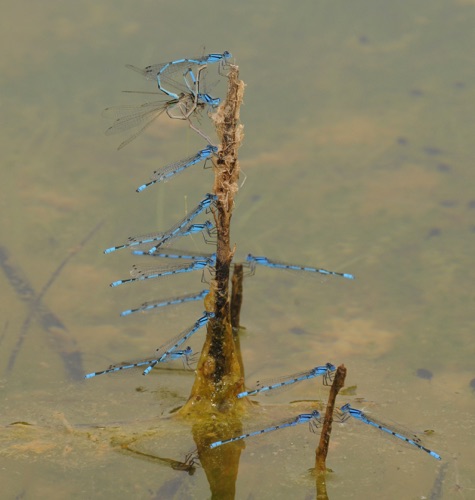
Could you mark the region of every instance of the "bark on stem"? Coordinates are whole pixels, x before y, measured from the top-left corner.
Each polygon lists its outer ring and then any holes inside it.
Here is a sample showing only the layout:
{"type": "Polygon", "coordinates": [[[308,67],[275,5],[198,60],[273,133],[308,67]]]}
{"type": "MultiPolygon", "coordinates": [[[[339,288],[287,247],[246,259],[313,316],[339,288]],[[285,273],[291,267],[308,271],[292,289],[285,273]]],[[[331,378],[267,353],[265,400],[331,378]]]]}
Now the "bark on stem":
{"type": "Polygon", "coordinates": [[[234,197],[238,189],[239,172],[238,149],[243,139],[243,127],[239,122],[240,107],[243,99],[244,83],[239,80],[239,67],[234,65],[229,65],[227,97],[212,117],[219,140],[219,149],[217,155],[213,160],[215,174],[214,193],[218,196],[214,210],[214,215],[217,232],[216,269],[214,278],[211,283],[211,292],[205,301],[207,310],[213,310],[216,316],[208,324],[206,339],[197,368],[197,374],[190,398],[180,414],[190,413],[192,408],[196,411],[199,407],[204,413],[237,409],[241,406],[235,402],[235,394],[242,385],[243,376],[233,337],[230,314],[229,281],[231,264],[234,252],[230,245],[230,225],[234,203],[234,197]]]}

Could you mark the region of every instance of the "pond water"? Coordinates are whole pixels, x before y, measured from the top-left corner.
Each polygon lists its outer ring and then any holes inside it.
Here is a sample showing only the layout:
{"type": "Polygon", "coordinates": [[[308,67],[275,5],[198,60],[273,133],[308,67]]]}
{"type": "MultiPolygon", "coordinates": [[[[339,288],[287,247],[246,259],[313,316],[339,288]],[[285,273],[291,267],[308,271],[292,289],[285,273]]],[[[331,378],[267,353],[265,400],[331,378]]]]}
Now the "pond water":
{"type": "MultiPolygon", "coordinates": [[[[354,273],[356,280],[305,278],[284,271],[261,268],[244,283],[241,346],[249,384],[327,363],[345,364],[353,394],[338,398],[382,419],[426,434],[423,442],[442,456],[442,463],[356,421],[334,426],[327,465],[333,470],[327,485],[329,498],[473,498],[475,494],[475,449],[471,444],[475,432],[473,251],[475,238],[474,108],[475,100],[475,2],[471,0],[319,2],[147,2],[6,2],[2,18],[2,135],[0,318],[0,480],[5,498],[210,498],[210,488],[204,469],[176,470],[194,446],[189,426],[167,417],[187,400],[194,377],[177,363],[146,378],[130,374],[83,380],[82,375],[121,360],[150,355],[158,345],[193,323],[202,314],[202,304],[195,303],[161,313],[120,318],[119,313],[149,300],[203,289],[196,274],[110,289],[108,283],[126,277],[133,260],[127,252],[106,256],[101,251],[132,235],[170,226],[212,189],[212,171],[197,167],[171,181],[138,194],[134,191],[155,169],[201,150],[204,141],[178,120],[160,120],[120,152],[115,150],[124,137],[103,135],[110,122],[100,117],[105,106],[144,102],[148,96],[123,94],[121,90],[151,90],[151,86],[123,65],[139,66],[202,53],[231,51],[247,86],[241,116],[246,135],[240,153],[243,184],[237,199],[231,234],[238,260],[251,253],[283,261],[354,273]]],[[[310,472],[317,438],[304,425],[248,440],[241,454],[234,498],[314,498],[316,484],[310,472]]],[[[328,395],[317,378],[261,402],[244,423],[245,428],[260,428],[306,411],[328,395]]],[[[213,467],[228,479],[228,464],[216,460],[213,467]]],[[[209,81],[214,95],[222,95],[226,85],[209,81]]],[[[190,344],[197,351],[204,337],[198,332],[190,344]]],[[[196,236],[185,249],[204,248],[196,236]]],[[[200,126],[212,133],[205,116],[200,126]]]]}

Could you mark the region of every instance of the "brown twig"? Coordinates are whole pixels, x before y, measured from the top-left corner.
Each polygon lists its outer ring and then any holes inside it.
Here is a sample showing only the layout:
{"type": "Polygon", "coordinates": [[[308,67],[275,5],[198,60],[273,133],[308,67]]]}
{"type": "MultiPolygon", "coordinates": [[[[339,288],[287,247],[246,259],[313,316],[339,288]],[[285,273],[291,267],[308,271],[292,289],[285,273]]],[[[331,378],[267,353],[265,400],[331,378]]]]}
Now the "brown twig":
{"type": "Polygon", "coordinates": [[[209,323],[212,334],[210,349],[210,355],[215,359],[214,375],[215,383],[220,383],[223,377],[230,373],[229,358],[224,352],[225,332],[230,324],[229,279],[231,263],[234,253],[230,246],[230,223],[234,206],[234,196],[238,189],[239,172],[238,149],[242,140],[242,127],[239,123],[240,106],[242,102],[244,87],[244,83],[239,80],[239,70],[237,66],[231,65],[228,77],[228,90],[225,102],[218,109],[217,113],[212,116],[220,142],[220,146],[217,157],[214,161],[215,173],[214,192],[217,196],[215,216],[217,232],[217,249],[215,283],[215,319],[209,323]]]}
{"type": "Polygon", "coordinates": [[[340,389],[344,387],[345,380],[347,371],[345,365],[340,365],[337,369],[330,392],[321,434],[319,444],[316,450],[316,459],[315,468],[318,473],[326,472],[326,459],[329,445],[333,419],[333,415],[336,397],[340,389]]]}
{"type": "Polygon", "coordinates": [[[327,405],[321,434],[319,444],[316,450],[316,458],[315,465],[317,500],[328,500],[326,485],[326,459],[329,445],[333,419],[333,415],[336,397],[339,391],[344,385],[347,371],[345,365],[340,365],[337,369],[330,392],[327,405]]]}
{"type": "Polygon", "coordinates": [[[243,295],[243,276],[244,276],[242,264],[235,264],[232,279],[231,307],[231,324],[234,331],[239,330],[240,326],[240,313],[242,305],[243,295]]]}
{"type": "Polygon", "coordinates": [[[233,399],[242,382],[243,377],[232,332],[230,309],[229,286],[230,269],[234,252],[230,244],[230,225],[234,203],[234,197],[238,189],[239,171],[238,150],[243,138],[243,127],[239,121],[240,107],[242,103],[245,84],[239,78],[239,68],[235,65],[229,65],[227,97],[212,117],[220,143],[217,155],[213,160],[215,176],[213,192],[217,197],[214,210],[214,215],[217,234],[217,242],[215,276],[210,286],[211,292],[207,298],[206,304],[207,310],[213,311],[215,315],[208,324],[206,341],[203,347],[197,369],[197,374],[190,398],[180,413],[184,415],[195,411],[199,407],[204,411],[229,410],[233,399]]]}

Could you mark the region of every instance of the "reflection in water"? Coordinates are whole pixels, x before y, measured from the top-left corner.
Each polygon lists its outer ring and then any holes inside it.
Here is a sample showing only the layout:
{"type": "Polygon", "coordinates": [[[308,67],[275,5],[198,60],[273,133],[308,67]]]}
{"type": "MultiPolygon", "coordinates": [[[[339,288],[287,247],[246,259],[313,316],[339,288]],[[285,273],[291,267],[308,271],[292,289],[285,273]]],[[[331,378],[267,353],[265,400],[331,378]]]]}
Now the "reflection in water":
{"type": "MultiPolygon", "coordinates": [[[[75,342],[70,336],[68,341],[56,333],[55,328],[69,333],[66,327],[56,315],[46,306],[40,301],[47,289],[37,295],[28,280],[18,266],[13,265],[9,261],[9,253],[5,247],[0,247],[0,264],[5,275],[19,298],[29,306],[29,313],[23,324],[15,347],[11,353],[6,371],[8,373],[13,369],[17,356],[26,337],[29,327],[34,316],[38,316],[40,324],[45,331],[50,334],[61,356],[63,363],[71,378],[76,379],[80,379],[83,373],[82,366],[75,366],[70,361],[75,361],[74,357],[70,359],[70,355],[75,351],[68,353],[68,349],[75,348],[75,342]]],[[[80,361],[80,355],[76,357],[76,361],[80,361]]]]}
{"type": "Polygon", "coordinates": [[[440,466],[432,488],[430,493],[428,497],[427,496],[428,500],[439,500],[443,498],[443,487],[446,474],[448,466],[447,462],[440,466]]]}
{"type": "MultiPolygon", "coordinates": [[[[354,366],[358,389],[415,425],[429,422],[435,428],[444,458],[460,448],[458,488],[444,491],[445,497],[470,498],[474,453],[466,440],[473,428],[475,377],[470,343],[473,338],[473,308],[470,303],[473,280],[474,197],[473,192],[473,59],[464,48],[473,45],[473,0],[392,3],[378,9],[364,1],[344,9],[332,2],[303,2],[299,9],[255,7],[249,23],[249,11],[238,5],[222,24],[224,6],[215,1],[210,9],[190,5],[187,13],[175,2],[151,4],[142,11],[132,4],[110,9],[112,3],[81,2],[58,11],[56,3],[26,2],[33,15],[23,16],[13,1],[4,12],[7,27],[4,46],[3,73],[5,86],[3,150],[5,165],[1,197],[12,217],[0,221],[12,256],[7,262],[27,268],[15,252],[28,240],[34,249],[43,238],[32,229],[41,212],[43,228],[58,230],[51,206],[44,207],[45,192],[89,218],[114,211],[116,234],[133,221],[123,203],[117,205],[131,179],[131,168],[150,170],[179,150],[195,151],[194,144],[174,140],[166,126],[122,156],[107,156],[100,134],[99,111],[110,98],[111,87],[126,73],[108,74],[112,61],[143,56],[144,61],[163,47],[172,55],[179,49],[169,45],[176,37],[182,47],[197,48],[196,30],[186,29],[191,18],[196,25],[214,25],[208,44],[221,45],[226,35],[234,51],[247,58],[246,73],[250,91],[244,111],[251,126],[242,160],[250,179],[241,194],[255,201],[248,205],[240,197],[234,234],[239,252],[251,238],[257,251],[272,247],[282,259],[298,250],[303,263],[311,253],[335,266],[361,254],[357,296],[326,286],[312,295],[302,284],[257,283],[254,297],[248,293],[245,318],[248,335],[241,339],[247,369],[263,374],[278,362],[283,374],[314,364],[315,354],[354,366]],[[413,376],[417,367],[438,369],[430,384],[413,376]],[[292,337],[285,333],[297,324],[312,337],[292,337]],[[312,301],[312,307],[294,312],[292,301],[312,301]],[[142,34],[153,34],[153,43],[146,48],[142,34]],[[184,22],[156,24],[164,16],[184,22]],[[390,142],[399,137],[403,139],[395,152],[390,142]],[[419,96],[407,98],[411,89],[420,89],[419,96]],[[281,39],[282,28],[295,35],[281,39]],[[259,302],[259,314],[252,314],[253,303],[259,302]],[[265,301],[273,305],[270,311],[260,305],[265,301]],[[289,302],[278,302],[279,294],[285,295],[289,302]],[[256,42],[262,52],[254,58],[256,42]],[[120,194],[109,189],[114,182],[120,194]]],[[[44,482],[67,484],[71,497],[80,488],[90,492],[126,485],[128,497],[153,487],[136,479],[148,464],[116,456],[110,459],[109,473],[94,475],[98,458],[111,445],[98,430],[88,429],[95,442],[83,435],[69,452],[66,434],[36,430],[32,441],[18,441],[6,459],[9,467],[30,467],[31,489],[44,482]],[[46,475],[43,470],[48,460],[58,460],[46,475]]],[[[429,491],[435,467],[423,461],[379,452],[376,441],[348,428],[336,442],[331,464],[337,472],[331,482],[340,497],[371,498],[375,491],[389,498],[408,498],[429,491]]],[[[38,418],[49,404],[73,414],[87,401],[91,418],[113,419],[119,403],[136,415],[144,410],[122,384],[102,390],[90,386],[84,394],[79,384],[54,392],[46,386],[34,394],[8,389],[35,376],[26,370],[0,382],[10,398],[1,411],[15,412],[8,421],[38,418]],[[105,409],[104,400],[114,402],[113,410],[105,409]]],[[[245,499],[252,490],[255,497],[305,497],[303,479],[291,477],[310,465],[300,442],[281,451],[286,436],[269,436],[272,447],[252,442],[242,457],[238,490],[245,499]],[[293,491],[283,490],[283,475],[293,491]]],[[[73,275],[74,296],[57,286],[73,309],[92,296],[98,306],[85,321],[83,349],[127,357],[131,343],[115,336],[119,329],[105,313],[115,297],[90,293],[93,282],[100,289],[109,269],[99,260],[89,263],[96,277],[73,275]]],[[[2,317],[3,337],[1,348],[8,363],[8,341],[15,327],[12,317],[2,317]]],[[[190,476],[158,466],[160,478],[153,478],[157,486],[168,482],[167,472],[189,483],[190,476]]],[[[139,402],[163,413],[167,404],[151,392],[139,402]]],[[[138,317],[136,331],[161,329],[162,323],[138,317]]],[[[175,192],[157,195],[163,207],[184,193],[180,185],[175,192]]],[[[189,496],[206,497],[207,484],[194,484],[189,496]]],[[[188,388],[171,381],[169,387],[184,399],[188,388]]],[[[73,329],[73,324],[61,316],[48,318],[51,331],[55,319],[73,329]]],[[[145,210],[141,214],[145,228],[155,214],[145,210]]],[[[87,231],[87,222],[75,219],[74,230],[87,231]]],[[[3,294],[13,295],[2,271],[3,294]]],[[[31,269],[37,269],[40,261],[31,250],[31,269]]],[[[142,432],[134,424],[124,433],[142,432]]],[[[35,291],[41,288],[28,272],[35,291]]],[[[199,469],[192,479],[197,482],[203,475],[199,469]]],[[[179,452],[157,454],[179,458],[179,452]]],[[[173,441],[179,434],[167,429],[173,441]]],[[[13,473],[5,481],[17,483],[13,473]]]]}
{"type": "Polygon", "coordinates": [[[239,463],[243,446],[228,446],[220,448],[216,450],[212,450],[210,445],[213,440],[213,436],[219,436],[230,430],[234,433],[242,432],[242,421],[240,415],[236,412],[232,412],[221,418],[217,415],[216,419],[205,418],[204,422],[198,422],[193,425],[192,430],[193,438],[197,446],[199,458],[209,484],[209,487],[213,498],[234,499],[236,491],[236,485],[239,469],[239,463]]]}
{"type": "Polygon", "coordinates": [[[165,457],[161,457],[157,455],[143,452],[133,448],[133,444],[140,438],[136,440],[131,441],[128,443],[124,443],[121,447],[121,451],[132,454],[136,458],[144,459],[155,462],[164,464],[169,466],[174,470],[187,472],[189,475],[193,475],[196,470],[198,459],[197,450],[191,452],[185,455],[183,461],[178,460],[165,457]]]}
{"type": "Polygon", "coordinates": [[[100,228],[104,222],[101,221],[90,231],[86,235],[72,251],[68,254],[54,271],[37,295],[20,268],[9,262],[9,251],[4,247],[0,247],[0,263],[5,275],[19,298],[29,306],[28,314],[23,323],[17,341],[9,359],[6,373],[11,373],[29,329],[30,325],[34,318],[38,317],[42,328],[50,334],[58,352],[71,379],[76,380],[82,379],[84,372],[82,365],[82,355],[78,348],[76,341],[71,337],[70,333],[60,319],[42,303],[43,298],[73,256],[77,254],[100,228]],[[55,331],[56,328],[68,334],[67,338],[55,331]]]}

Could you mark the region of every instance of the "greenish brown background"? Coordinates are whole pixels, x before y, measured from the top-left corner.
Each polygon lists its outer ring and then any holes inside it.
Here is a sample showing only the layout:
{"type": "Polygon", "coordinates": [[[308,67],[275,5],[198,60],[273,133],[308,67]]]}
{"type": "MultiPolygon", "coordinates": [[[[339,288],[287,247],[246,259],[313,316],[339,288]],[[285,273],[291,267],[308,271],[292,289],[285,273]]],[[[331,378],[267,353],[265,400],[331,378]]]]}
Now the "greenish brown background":
{"type": "MultiPolygon", "coordinates": [[[[196,152],[204,144],[181,123],[160,121],[121,152],[114,150],[122,138],[102,135],[110,123],[100,117],[105,106],[143,101],[142,96],[121,95],[120,90],[151,88],[123,66],[128,63],[140,66],[207,52],[231,51],[247,85],[241,117],[246,129],[240,164],[246,179],[237,199],[232,236],[240,259],[250,252],[276,259],[354,273],[356,281],[312,279],[262,268],[245,283],[242,347],[249,382],[306,369],[329,361],[348,366],[348,385],[356,385],[365,409],[384,420],[395,420],[417,431],[435,430],[426,443],[449,463],[442,498],[470,498],[475,488],[473,451],[475,396],[469,384],[474,377],[474,292],[475,194],[474,190],[475,8],[474,0],[247,2],[95,2],[82,0],[77,2],[5,2],[1,22],[2,163],[0,191],[1,242],[38,292],[60,262],[101,219],[102,228],[71,261],[43,300],[66,325],[83,353],[85,370],[95,371],[123,359],[150,354],[159,344],[194,322],[202,310],[199,304],[157,315],[121,318],[117,314],[146,300],[202,289],[197,275],[112,289],[107,284],[126,276],[133,259],[127,254],[104,256],[101,251],[131,235],[170,226],[212,186],[212,171],[198,168],[140,195],[134,191],[156,168],[196,152]],[[415,376],[421,367],[434,373],[430,381],[415,376]]],[[[125,440],[155,425],[158,434],[148,439],[155,454],[177,458],[194,447],[187,427],[155,420],[186,400],[193,374],[166,373],[143,380],[134,375],[77,382],[67,380],[60,354],[37,323],[33,322],[13,372],[4,373],[27,310],[0,272],[0,353],[1,425],[23,420],[36,425],[26,431],[4,427],[0,433],[0,482],[6,498],[208,498],[210,493],[202,469],[192,476],[114,452],[109,439],[125,440]]],[[[330,498],[418,498],[429,495],[439,465],[424,453],[412,451],[355,422],[334,429],[328,464],[335,472],[328,485],[330,498]]],[[[312,498],[315,484],[306,470],[313,465],[315,437],[301,427],[249,441],[241,459],[236,498],[312,498]]],[[[325,396],[318,382],[309,382],[263,402],[282,403],[325,396]]],[[[298,413],[285,405],[272,407],[250,427],[298,413]]],[[[183,248],[202,248],[197,239],[183,248]]],[[[198,350],[202,333],[192,340],[198,350]]],[[[222,94],[222,83],[212,93],[222,94]]]]}

